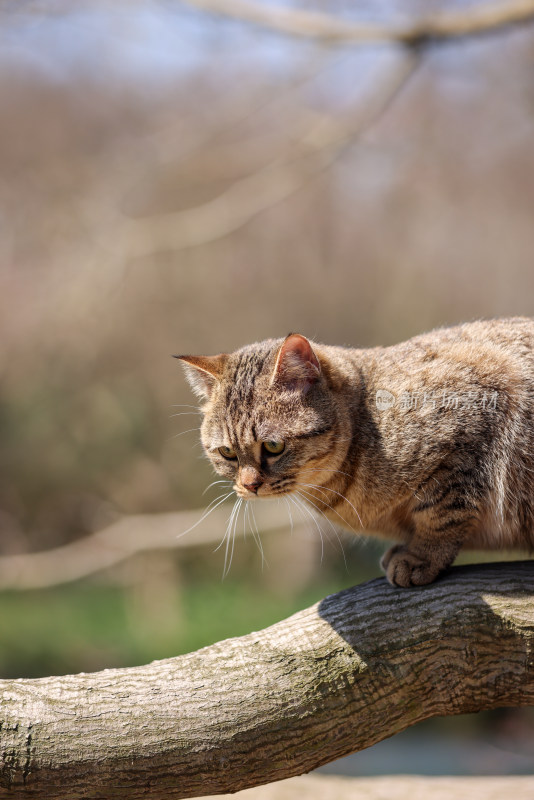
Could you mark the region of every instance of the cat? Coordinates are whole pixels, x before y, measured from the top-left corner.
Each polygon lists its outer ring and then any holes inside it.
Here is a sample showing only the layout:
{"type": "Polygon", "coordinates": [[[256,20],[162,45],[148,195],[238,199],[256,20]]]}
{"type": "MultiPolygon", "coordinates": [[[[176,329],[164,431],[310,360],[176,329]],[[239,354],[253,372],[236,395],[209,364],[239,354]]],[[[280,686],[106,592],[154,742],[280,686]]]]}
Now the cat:
{"type": "Polygon", "coordinates": [[[428,585],[450,566],[461,548],[534,548],[534,321],[525,317],[472,322],[432,331],[394,346],[357,349],[317,344],[296,333],[243,347],[235,352],[213,356],[179,356],[194,391],[202,400],[201,442],[217,473],[233,482],[238,497],[249,499],[295,494],[334,522],[353,530],[397,541],[380,560],[390,584],[401,587],[428,585]]]}

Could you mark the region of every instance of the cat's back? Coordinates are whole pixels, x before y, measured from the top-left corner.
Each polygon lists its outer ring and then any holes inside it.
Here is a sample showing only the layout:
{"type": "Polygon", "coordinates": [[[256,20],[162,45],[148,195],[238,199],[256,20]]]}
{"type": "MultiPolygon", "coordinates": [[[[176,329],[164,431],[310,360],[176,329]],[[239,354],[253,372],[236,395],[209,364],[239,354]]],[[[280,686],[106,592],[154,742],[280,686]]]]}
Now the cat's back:
{"type": "Polygon", "coordinates": [[[393,358],[403,357],[415,363],[421,360],[427,361],[444,356],[450,351],[472,357],[492,350],[503,355],[508,354],[512,359],[516,357],[534,359],[534,319],[526,317],[513,317],[488,320],[479,320],[448,327],[437,328],[427,333],[421,334],[399,344],[383,349],[393,358]]]}
{"type": "Polygon", "coordinates": [[[490,385],[496,380],[502,390],[506,385],[510,390],[524,388],[530,382],[534,383],[534,319],[523,317],[514,317],[470,322],[450,327],[439,328],[412,338],[399,344],[367,351],[368,372],[373,382],[389,378],[400,388],[405,382],[413,386],[419,382],[428,389],[455,385],[460,389],[463,382],[480,381],[480,385],[490,385]]]}
{"type": "Polygon", "coordinates": [[[415,344],[418,339],[427,340],[428,345],[439,345],[463,346],[467,351],[474,349],[481,352],[489,348],[495,348],[504,353],[508,353],[512,357],[516,356],[532,358],[534,353],[534,319],[523,317],[514,317],[489,320],[479,320],[447,328],[437,329],[412,340],[415,344]]]}

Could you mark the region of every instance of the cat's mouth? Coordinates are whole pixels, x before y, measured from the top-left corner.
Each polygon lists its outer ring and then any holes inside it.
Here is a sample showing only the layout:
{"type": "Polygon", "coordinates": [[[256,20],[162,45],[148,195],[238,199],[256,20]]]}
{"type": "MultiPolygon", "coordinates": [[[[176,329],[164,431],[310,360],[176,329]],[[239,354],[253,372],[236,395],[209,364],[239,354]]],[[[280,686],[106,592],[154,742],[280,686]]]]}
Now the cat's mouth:
{"type": "Polygon", "coordinates": [[[264,483],[250,487],[234,484],[233,488],[237,496],[240,498],[249,500],[254,499],[270,498],[287,494],[293,490],[295,483],[292,479],[285,481],[278,481],[272,484],[264,483]]]}
{"type": "Polygon", "coordinates": [[[240,498],[249,500],[252,499],[263,498],[272,496],[272,491],[271,493],[270,487],[263,485],[255,489],[251,489],[244,487],[240,486],[236,484],[233,488],[236,494],[240,498]]]}

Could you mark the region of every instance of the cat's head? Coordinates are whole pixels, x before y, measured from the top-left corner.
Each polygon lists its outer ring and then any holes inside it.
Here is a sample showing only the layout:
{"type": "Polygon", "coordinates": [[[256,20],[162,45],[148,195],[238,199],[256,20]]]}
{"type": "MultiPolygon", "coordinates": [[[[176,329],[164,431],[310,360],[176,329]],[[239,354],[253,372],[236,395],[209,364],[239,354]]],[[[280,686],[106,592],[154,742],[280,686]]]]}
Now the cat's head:
{"type": "Polygon", "coordinates": [[[269,340],[245,347],[233,353],[214,356],[177,356],[184,364],[187,377],[194,391],[203,400],[201,434],[202,445],[217,473],[233,482],[236,493],[245,498],[278,496],[294,490],[298,483],[317,483],[321,472],[328,468],[336,443],[337,419],[335,398],[327,380],[328,364],[321,360],[311,343],[300,334],[291,334],[284,340],[269,340]]]}

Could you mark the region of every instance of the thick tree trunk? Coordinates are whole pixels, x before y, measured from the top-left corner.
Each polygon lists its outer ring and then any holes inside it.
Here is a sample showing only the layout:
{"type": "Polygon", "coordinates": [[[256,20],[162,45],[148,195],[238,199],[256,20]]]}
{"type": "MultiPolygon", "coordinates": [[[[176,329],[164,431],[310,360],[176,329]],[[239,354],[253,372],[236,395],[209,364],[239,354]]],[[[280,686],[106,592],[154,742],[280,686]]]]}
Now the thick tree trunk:
{"type": "Polygon", "coordinates": [[[381,579],[341,592],[261,632],[215,644],[197,652],[142,667],[43,679],[0,682],[0,798],[99,798],[181,798],[227,792],[304,773],[328,761],[366,747],[430,716],[463,713],[496,707],[534,704],[534,672],[532,648],[534,640],[534,562],[456,568],[434,585],[412,590],[394,589],[381,579]]]}

